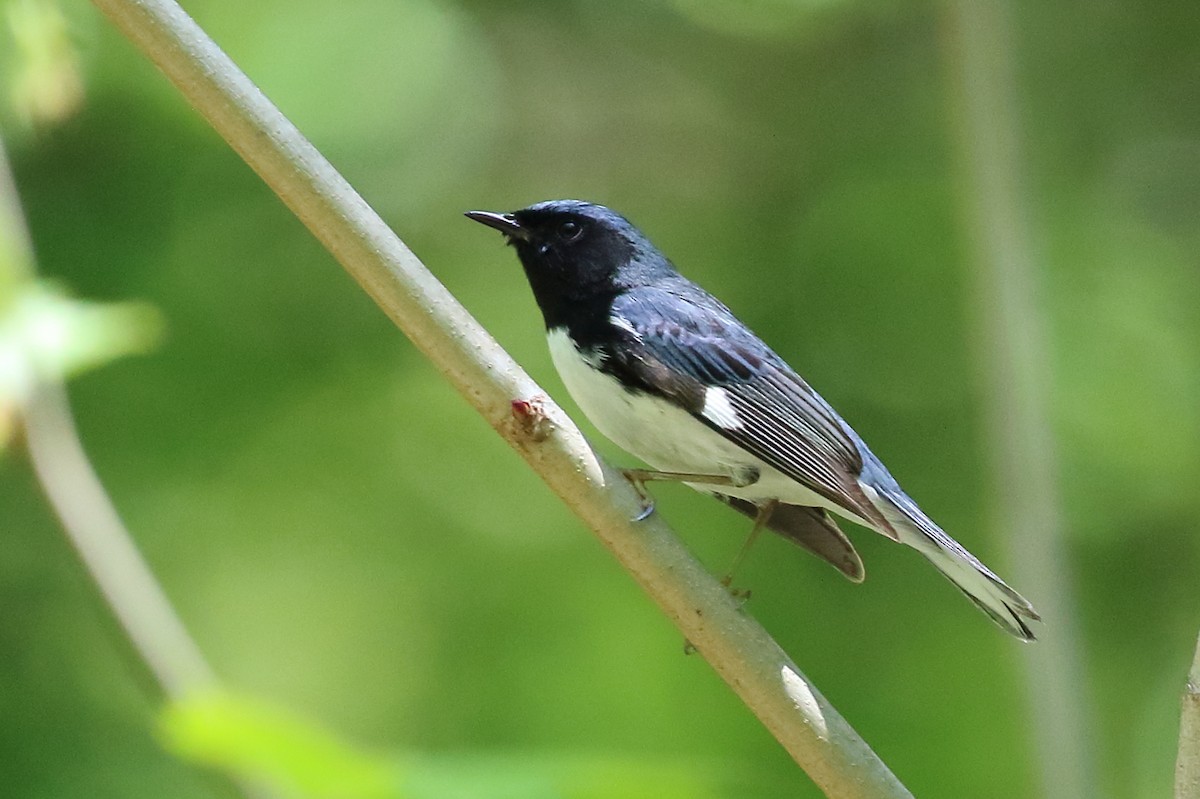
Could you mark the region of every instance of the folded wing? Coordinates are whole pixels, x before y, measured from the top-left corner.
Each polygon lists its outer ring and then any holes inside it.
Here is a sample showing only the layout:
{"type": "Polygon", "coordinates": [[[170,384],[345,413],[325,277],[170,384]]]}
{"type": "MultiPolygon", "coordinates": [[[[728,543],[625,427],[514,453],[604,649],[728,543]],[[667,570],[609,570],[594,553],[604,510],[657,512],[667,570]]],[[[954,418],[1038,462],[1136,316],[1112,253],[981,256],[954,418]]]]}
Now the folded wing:
{"type": "Polygon", "coordinates": [[[893,538],[896,532],[861,490],[858,479],[863,467],[862,455],[837,414],[807,383],[733,317],[732,313],[716,302],[687,303],[688,296],[661,288],[650,287],[621,294],[614,302],[611,313],[616,324],[629,338],[605,358],[603,368],[620,373],[625,382],[648,392],[662,394],[688,409],[697,419],[749,453],[893,538]],[[720,388],[731,415],[705,414],[710,387],[720,388]]]}

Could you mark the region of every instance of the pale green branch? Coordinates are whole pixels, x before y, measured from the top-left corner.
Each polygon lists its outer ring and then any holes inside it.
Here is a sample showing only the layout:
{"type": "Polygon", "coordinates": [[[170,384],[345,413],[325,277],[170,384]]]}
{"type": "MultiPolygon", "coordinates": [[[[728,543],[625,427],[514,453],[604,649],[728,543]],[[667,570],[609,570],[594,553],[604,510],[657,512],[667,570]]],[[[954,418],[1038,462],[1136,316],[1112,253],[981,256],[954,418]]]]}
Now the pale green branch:
{"type": "Polygon", "coordinates": [[[213,674],[126,530],[81,446],[62,385],[54,381],[42,381],[24,408],[23,418],[26,443],[37,477],[68,537],[137,652],[167,696],[178,699],[192,690],[214,684],[213,674]]]}
{"type": "MultiPolygon", "coordinates": [[[[164,693],[179,698],[187,689],[212,683],[212,673],[131,539],[88,459],[79,440],[61,381],[54,369],[33,367],[28,394],[20,399],[20,415],[26,443],[35,472],[69,540],[119,622],[164,693]]],[[[33,291],[34,254],[2,142],[0,144],[0,273],[13,281],[14,294],[33,291]]]]}
{"type": "Polygon", "coordinates": [[[1024,652],[1034,753],[1040,765],[1043,795],[1057,799],[1096,799],[1104,794],[1095,779],[1093,757],[1072,575],[1065,550],[1054,432],[1049,421],[1049,366],[1044,319],[1038,299],[1038,265],[1024,208],[1021,180],[1020,136],[1012,50],[1012,4],[1007,0],[947,0],[946,47],[957,132],[964,212],[969,226],[974,285],[974,313],[987,433],[984,446],[991,461],[993,529],[1013,567],[1013,581],[1037,607],[1047,625],[1047,635],[1024,652]]]}
{"type": "Polygon", "coordinates": [[[1175,799],[1200,799],[1200,641],[1198,641],[1193,661],[1182,697],[1180,735],[1175,777],[1175,799]]]}
{"type": "MultiPolygon", "coordinates": [[[[68,540],[127,639],[163,694],[177,700],[216,683],[215,676],[125,527],[86,454],[77,432],[59,365],[41,367],[28,363],[29,385],[17,398],[25,442],[36,476],[68,540]]],[[[0,140],[0,288],[16,297],[36,292],[35,256],[2,140],[0,140]]],[[[247,799],[273,799],[274,793],[235,778],[231,786],[247,799]]],[[[14,310],[0,302],[0,318],[14,310]]]]}
{"type": "Polygon", "coordinates": [[[908,796],[908,792],[757,623],[750,619],[657,516],[639,524],[629,521],[639,508],[638,497],[619,474],[594,454],[576,427],[427,270],[339,174],[176,4],[167,0],[93,0],[167,76],[181,92],[280,197],[392,319],[482,415],[585,522],[828,796],[848,799],[908,796]]]}

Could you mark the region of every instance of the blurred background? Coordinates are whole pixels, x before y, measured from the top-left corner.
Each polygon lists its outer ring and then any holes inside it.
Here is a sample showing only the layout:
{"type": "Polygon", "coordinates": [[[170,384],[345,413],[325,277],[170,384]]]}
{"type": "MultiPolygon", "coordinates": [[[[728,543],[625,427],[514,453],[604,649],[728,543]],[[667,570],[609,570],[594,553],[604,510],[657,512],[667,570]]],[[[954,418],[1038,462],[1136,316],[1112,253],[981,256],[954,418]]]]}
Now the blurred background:
{"type": "MultiPolygon", "coordinates": [[[[556,196],[589,199],[625,212],[688,274],[727,302],[842,412],[933,517],[1047,613],[1042,642],[1025,648],[998,631],[914,553],[854,528],[870,579],[859,587],[781,539],[762,540],[739,575],[756,616],[917,797],[1163,797],[1170,793],[1181,691],[1200,619],[1200,16],[1194,2],[1010,2],[979,18],[955,4],[856,0],[491,1],[479,0],[194,0],[186,8],[513,355],[578,418],[548,360],[539,316],[512,250],[460,214],[470,208],[509,210],[556,196]],[[1031,442],[1036,509],[1012,486],[1031,442]]],[[[0,41],[1,127],[44,284],[94,302],[142,302],[112,316],[122,351],[146,351],[73,376],[69,388],[82,441],[132,535],[210,663],[231,690],[340,742],[355,763],[439,763],[445,783],[403,796],[578,796],[819,797],[812,784],[601,547],[436,372],[140,53],[82,0],[6,0],[0,41]]],[[[195,718],[163,722],[160,697],[67,544],[29,466],[12,397],[1,394],[0,542],[0,784],[11,797],[228,797],[236,792],[204,763],[237,761],[195,718]]],[[[725,568],[747,531],[743,518],[686,488],[656,487],[660,511],[714,572],[725,568]]],[[[294,795],[377,795],[338,786],[294,795]]],[[[629,464],[581,420],[602,453],[629,464]]]]}

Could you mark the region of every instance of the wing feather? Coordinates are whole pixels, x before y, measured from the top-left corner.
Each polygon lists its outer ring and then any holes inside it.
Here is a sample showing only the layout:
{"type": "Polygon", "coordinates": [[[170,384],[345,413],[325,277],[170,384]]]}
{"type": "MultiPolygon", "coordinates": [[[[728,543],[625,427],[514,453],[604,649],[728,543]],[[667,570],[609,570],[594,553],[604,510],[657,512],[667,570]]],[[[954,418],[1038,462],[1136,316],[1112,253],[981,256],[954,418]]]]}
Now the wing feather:
{"type": "Polygon", "coordinates": [[[629,338],[605,359],[606,368],[622,372],[621,378],[648,391],[663,394],[689,410],[696,418],[738,446],[818,494],[895,537],[895,531],[861,489],[857,480],[863,469],[863,457],[851,433],[833,409],[779,357],[748,331],[725,307],[706,295],[703,302],[661,289],[647,288],[624,293],[614,300],[613,313],[628,323],[629,338]],[[723,427],[703,415],[705,391],[710,385],[723,387],[740,424],[734,427],[723,427]]]}

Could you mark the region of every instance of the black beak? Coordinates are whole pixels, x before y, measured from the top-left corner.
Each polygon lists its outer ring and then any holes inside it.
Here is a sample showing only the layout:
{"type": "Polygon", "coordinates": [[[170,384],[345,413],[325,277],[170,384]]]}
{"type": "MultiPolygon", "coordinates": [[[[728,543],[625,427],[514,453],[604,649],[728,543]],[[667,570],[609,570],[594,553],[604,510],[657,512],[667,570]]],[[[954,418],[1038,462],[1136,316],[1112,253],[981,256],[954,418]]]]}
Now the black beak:
{"type": "Polygon", "coordinates": [[[465,216],[475,221],[502,232],[506,237],[527,240],[529,235],[527,230],[521,226],[513,214],[489,212],[490,211],[466,211],[465,216]]]}

